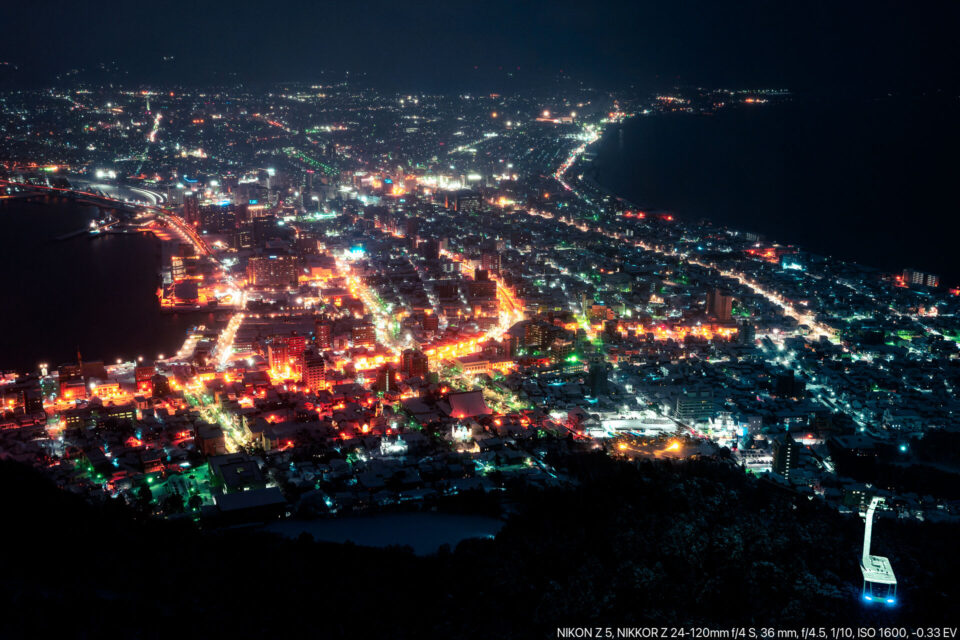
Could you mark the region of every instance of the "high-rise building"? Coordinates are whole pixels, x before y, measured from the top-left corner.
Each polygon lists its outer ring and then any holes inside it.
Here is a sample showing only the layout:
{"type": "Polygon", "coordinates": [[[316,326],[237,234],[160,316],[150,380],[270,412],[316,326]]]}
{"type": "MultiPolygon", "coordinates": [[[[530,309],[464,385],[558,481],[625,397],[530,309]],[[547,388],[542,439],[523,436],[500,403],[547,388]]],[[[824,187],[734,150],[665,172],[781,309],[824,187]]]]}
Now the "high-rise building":
{"type": "Polygon", "coordinates": [[[605,339],[610,340],[616,340],[619,336],[619,324],[617,320],[606,320],[604,323],[604,335],[605,339]]]}
{"type": "Polygon", "coordinates": [[[283,338],[287,345],[288,357],[295,377],[300,378],[302,377],[304,361],[304,355],[307,343],[305,336],[299,335],[294,331],[292,334],[283,338]]]}
{"type": "Polygon", "coordinates": [[[482,198],[479,192],[471,191],[458,191],[454,199],[454,209],[458,212],[475,212],[480,210],[482,205],[482,198]]]}
{"type": "Polygon", "coordinates": [[[553,324],[539,320],[532,320],[525,326],[524,342],[524,346],[530,348],[547,348],[555,337],[556,329],[553,324]]]}
{"type": "Polygon", "coordinates": [[[459,298],[459,284],[457,281],[449,280],[435,282],[434,289],[438,298],[442,300],[453,300],[459,298]]]}
{"type": "Polygon", "coordinates": [[[298,358],[304,353],[306,346],[306,338],[294,332],[289,336],[285,336],[284,339],[287,343],[290,356],[298,358]]]}
{"type": "Polygon", "coordinates": [[[315,344],[318,349],[324,350],[328,350],[332,348],[332,323],[324,319],[315,321],[315,344]]]}
{"type": "Polygon", "coordinates": [[[419,230],[419,219],[415,217],[408,217],[405,222],[405,237],[410,238],[415,238],[419,230]]]}
{"type": "Polygon", "coordinates": [[[424,258],[430,260],[434,260],[439,258],[440,244],[437,240],[428,240],[428,241],[420,245],[420,251],[424,258]]]}
{"type": "Polygon", "coordinates": [[[902,279],[908,285],[915,285],[935,288],[939,287],[939,276],[935,274],[923,272],[912,268],[908,268],[903,270],[902,279]]]}
{"type": "Polygon", "coordinates": [[[468,282],[467,288],[468,292],[468,297],[471,301],[476,300],[496,300],[497,286],[495,282],[488,280],[475,280],[468,282]]]}
{"type": "Polygon", "coordinates": [[[501,266],[501,257],[499,253],[495,252],[484,252],[481,256],[481,268],[485,271],[493,273],[499,273],[501,266]]]}
{"type": "Polygon", "coordinates": [[[194,226],[199,226],[200,220],[199,202],[197,194],[193,192],[187,192],[184,197],[183,212],[183,217],[186,222],[194,226]]]}
{"type": "Polygon", "coordinates": [[[520,347],[520,340],[519,336],[509,332],[508,337],[508,353],[511,358],[516,358],[518,354],[520,347]]]}
{"type": "Polygon", "coordinates": [[[686,389],[676,398],[675,409],[675,415],[677,419],[683,422],[694,422],[702,420],[707,420],[714,415],[713,391],[708,388],[695,388],[693,389],[686,389]]]}
{"type": "Polygon", "coordinates": [[[802,379],[796,378],[795,373],[791,370],[777,376],[775,382],[775,394],[779,397],[788,398],[799,398],[804,396],[806,384],[802,379]]]}
{"type": "Polygon", "coordinates": [[[401,359],[401,371],[408,377],[425,377],[429,370],[429,360],[427,356],[419,350],[411,349],[407,349],[402,352],[401,359]]]}
{"type": "Polygon", "coordinates": [[[239,225],[234,231],[231,237],[231,247],[237,250],[251,248],[254,246],[254,240],[253,225],[248,222],[239,225]]]}
{"type": "Polygon", "coordinates": [[[296,251],[302,255],[306,254],[315,255],[319,253],[318,243],[322,239],[320,233],[313,229],[302,229],[298,231],[296,239],[296,251]]]}
{"type": "Polygon", "coordinates": [[[301,195],[301,205],[304,210],[310,212],[315,212],[319,210],[319,199],[314,196],[308,191],[304,190],[301,195]]]}
{"type": "Polygon", "coordinates": [[[271,188],[272,178],[275,172],[271,169],[259,169],[258,172],[258,183],[268,190],[271,188]]]}
{"type": "Polygon", "coordinates": [[[281,337],[275,337],[268,345],[268,362],[271,369],[275,371],[281,371],[290,364],[290,357],[287,342],[281,337]]]}
{"type": "Polygon", "coordinates": [[[439,317],[429,309],[421,317],[421,327],[426,332],[434,332],[439,330],[439,317]]]}
{"type": "Polygon", "coordinates": [[[726,322],[730,320],[732,316],[732,305],[733,297],[727,292],[719,289],[715,289],[707,293],[707,312],[709,316],[720,322],[726,322]]]}
{"type": "Polygon", "coordinates": [[[363,322],[354,325],[351,330],[351,339],[354,347],[363,346],[372,346],[376,344],[376,339],[375,328],[373,324],[368,322],[363,322]]]}
{"type": "Polygon", "coordinates": [[[276,218],[272,215],[253,218],[253,237],[254,245],[258,246],[262,246],[272,237],[276,234],[278,226],[276,218]]]}
{"type": "Polygon", "coordinates": [[[254,286],[284,288],[296,285],[299,274],[299,261],[297,256],[289,255],[271,255],[269,256],[254,256],[249,259],[247,267],[247,275],[249,283],[254,286]]]}
{"type": "Polygon", "coordinates": [[[201,228],[208,231],[215,232],[232,231],[236,226],[236,211],[230,206],[216,204],[218,205],[208,205],[200,207],[199,212],[199,223],[201,228]]]}
{"type": "Polygon", "coordinates": [[[398,375],[391,365],[386,365],[377,371],[374,387],[376,391],[388,394],[396,392],[398,385],[398,375]]]}
{"type": "Polygon", "coordinates": [[[312,392],[321,389],[325,383],[325,362],[323,358],[311,351],[306,351],[303,356],[302,377],[302,381],[312,392]]]}
{"type": "Polygon", "coordinates": [[[773,457],[772,470],[785,478],[789,479],[792,469],[796,468],[799,461],[800,449],[801,445],[792,439],[788,433],[773,440],[773,457]]]}
{"type": "Polygon", "coordinates": [[[601,360],[596,360],[591,362],[588,369],[587,382],[591,392],[591,396],[595,398],[607,395],[608,391],[608,370],[607,363],[601,360]]]}

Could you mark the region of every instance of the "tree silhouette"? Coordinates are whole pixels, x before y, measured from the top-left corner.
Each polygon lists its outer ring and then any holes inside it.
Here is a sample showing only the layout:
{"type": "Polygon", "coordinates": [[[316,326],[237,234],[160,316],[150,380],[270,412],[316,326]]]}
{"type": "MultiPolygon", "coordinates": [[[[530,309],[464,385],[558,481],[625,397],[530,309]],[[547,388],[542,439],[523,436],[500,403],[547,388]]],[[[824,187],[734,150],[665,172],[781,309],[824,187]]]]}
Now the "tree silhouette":
{"type": "Polygon", "coordinates": [[[140,485],[136,493],[137,499],[137,506],[142,512],[149,513],[153,507],[152,503],[153,499],[153,495],[151,490],[148,485],[145,483],[140,485]]]}

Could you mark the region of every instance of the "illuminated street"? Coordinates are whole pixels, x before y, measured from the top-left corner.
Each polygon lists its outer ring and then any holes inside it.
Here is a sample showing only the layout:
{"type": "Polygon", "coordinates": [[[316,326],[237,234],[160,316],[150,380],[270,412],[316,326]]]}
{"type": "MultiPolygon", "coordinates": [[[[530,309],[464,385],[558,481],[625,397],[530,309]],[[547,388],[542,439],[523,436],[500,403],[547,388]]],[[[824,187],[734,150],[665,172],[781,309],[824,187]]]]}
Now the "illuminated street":
{"type": "Polygon", "coordinates": [[[0,590],[12,613],[0,620],[0,638],[287,637],[426,639],[601,638],[768,640],[948,640],[955,637],[956,540],[960,534],[960,264],[955,259],[957,150],[960,140],[958,6],[948,3],[570,2],[172,2],[11,3],[0,20],[0,274],[0,486],[11,549],[0,590]]]}

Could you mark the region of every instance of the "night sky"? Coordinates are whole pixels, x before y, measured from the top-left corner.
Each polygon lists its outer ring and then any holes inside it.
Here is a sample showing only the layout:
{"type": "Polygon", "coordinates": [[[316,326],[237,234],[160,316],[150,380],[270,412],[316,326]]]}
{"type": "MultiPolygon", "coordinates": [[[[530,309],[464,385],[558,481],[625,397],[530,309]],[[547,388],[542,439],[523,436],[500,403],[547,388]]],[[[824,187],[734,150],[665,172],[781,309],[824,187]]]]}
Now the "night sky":
{"type": "Polygon", "coordinates": [[[960,48],[954,35],[960,25],[960,2],[761,1],[725,2],[719,0],[598,2],[559,0],[524,2],[489,1],[259,2],[91,2],[64,0],[47,2],[4,2],[0,12],[0,59],[20,67],[8,84],[50,84],[62,71],[116,60],[132,82],[264,82],[320,79],[320,69],[365,73],[370,83],[401,88],[454,89],[501,81],[523,82],[556,78],[560,72],[600,86],[653,88],[674,85],[787,87],[798,91],[852,89],[874,91],[950,88],[958,84],[954,68],[960,48]]]}

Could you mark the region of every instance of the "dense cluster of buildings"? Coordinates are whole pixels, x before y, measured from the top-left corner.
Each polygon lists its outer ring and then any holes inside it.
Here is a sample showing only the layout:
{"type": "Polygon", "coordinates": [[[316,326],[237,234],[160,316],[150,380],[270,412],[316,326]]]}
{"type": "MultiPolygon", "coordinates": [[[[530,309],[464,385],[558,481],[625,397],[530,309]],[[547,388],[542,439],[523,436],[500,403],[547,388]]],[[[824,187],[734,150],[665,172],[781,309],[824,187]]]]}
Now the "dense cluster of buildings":
{"type": "Polygon", "coordinates": [[[689,109],[707,110],[784,98],[779,92],[714,92],[628,100],[578,88],[562,96],[387,95],[338,86],[286,86],[271,94],[82,90],[4,96],[0,108],[4,193],[12,197],[34,188],[83,186],[104,197],[116,181],[150,195],[130,224],[169,236],[161,303],[180,310],[216,306],[224,315],[220,326],[195,329],[179,354],[153,363],[71,363],[49,371],[8,373],[0,382],[0,455],[44,466],[64,487],[123,495],[169,515],[192,512],[220,519],[327,513],[408,503],[420,505],[469,490],[490,491],[518,481],[543,486],[565,481],[547,461],[549,452],[600,449],[626,457],[716,455],[725,447],[734,462],[791,490],[816,494],[844,509],[855,509],[880,493],[906,517],[957,517],[960,504],[847,478],[835,468],[838,455],[873,456],[891,446],[909,460],[911,442],[932,431],[958,427],[958,291],[941,288],[937,276],[910,269],[891,275],[707,223],[692,224],[611,196],[590,179],[591,146],[606,126],[630,115],[689,109]],[[32,134],[56,122],[64,143],[41,146],[32,134]]]}

